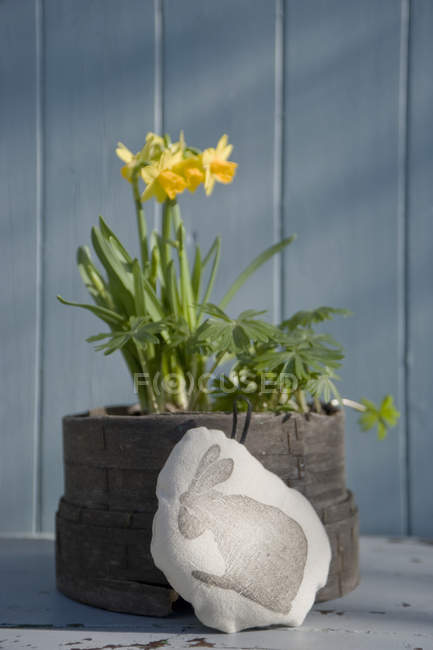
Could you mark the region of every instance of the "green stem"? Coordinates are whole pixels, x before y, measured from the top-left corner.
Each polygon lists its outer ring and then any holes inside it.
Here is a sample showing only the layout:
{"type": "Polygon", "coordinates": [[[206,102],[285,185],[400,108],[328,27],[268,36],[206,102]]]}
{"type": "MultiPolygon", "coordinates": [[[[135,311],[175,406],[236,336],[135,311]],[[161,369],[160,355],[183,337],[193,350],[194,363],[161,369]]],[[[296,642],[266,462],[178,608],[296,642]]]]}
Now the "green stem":
{"type": "Polygon", "coordinates": [[[172,210],[173,223],[175,232],[177,232],[179,226],[183,223],[182,220],[180,212],[180,207],[177,201],[175,200],[174,200],[170,202],[171,212],[172,210]]]}
{"type": "MultiPolygon", "coordinates": [[[[205,392],[198,389],[193,397],[190,402],[190,409],[194,411],[198,401],[201,401],[202,396],[204,395],[207,401],[207,396],[205,392]]],[[[207,374],[211,377],[222,360],[226,353],[221,353],[216,356],[214,363],[207,374]]]]}
{"type": "Polygon", "coordinates": [[[125,346],[122,350],[122,355],[124,358],[128,368],[137,391],[139,401],[142,412],[147,412],[149,404],[147,394],[145,387],[135,383],[135,375],[140,374],[142,370],[135,354],[134,354],[125,346]]]}
{"type": "MultiPolygon", "coordinates": [[[[341,401],[344,406],[347,406],[356,410],[360,412],[364,412],[366,411],[366,407],[362,404],[353,400],[345,398],[341,398],[343,399],[341,401]]],[[[339,404],[338,400],[332,400],[332,404],[336,401],[338,406],[339,404]]]]}
{"type": "Polygon", "coordinates": [[[301,412],[303,413],[307,413],[309,409],[307,403],[306,404],[305,394],[303,390],[299,389],[298,391],[297,389],[295,396],[296,396],[296,400],[301,412]]]}
{"type": "Polygon", "coordinates": [[[149,258],[148,254],[147,239],[147,226],[139,189],[138,178],[138,173],[134,173],[131,179],[136,213],[140,247],[141,262],[143,270],[148,263],[149,258]]]}
{"type": "Polygon", "coordinates": [[[223,352],[217,355],[214,363],[209,371],[209,375],[212,375],[218,366],[221,362],[223,358],[225,353],[223,352]]]}
{"type": "Polygon", "coordinates": [[[147,380],[145,386],[138,386],[139,397],[140,395],[140,387],[141,391],[146,390],[147,400],[149,406],[152,410],[152,412],[158,413],[159,409],[158,402],[154,393],[151,381],[151,372],[146,372],[147,366],[146,358],[142,349],[138,344],[136,347],[138,354],[139,359],[143,373],[147,375],[147,380]]]}
{"type": "Polygon", "coordinates": [[[163,208],[162,227],[162,238],[163,240],[161,250],[161,265],[163,269],[167,270],[169,261],[172,259],[170,245],[171,244],[167,243],[170,238],[171,234],[172,222],[172,210],[173,202],[167,199],[164,204],[163,208]]]}
{"type": "Polygon", "coordinates": [[[179,384],[179,388],[174,396],[175,405],[182,410],[186,410],[188,406],[188,401],[186,391],[186,382],[184,373],[182,368],[177,362],[174,358],[174,364],[173,373],[177,376],[179,384]]]}
{"type": "Polygon", "coordinates": [[[137,385],[137,393],[142,413],[145,413],[149,411],[148,404],[149,404],[148,399],[148,394],[145,386],[137,385]]]}

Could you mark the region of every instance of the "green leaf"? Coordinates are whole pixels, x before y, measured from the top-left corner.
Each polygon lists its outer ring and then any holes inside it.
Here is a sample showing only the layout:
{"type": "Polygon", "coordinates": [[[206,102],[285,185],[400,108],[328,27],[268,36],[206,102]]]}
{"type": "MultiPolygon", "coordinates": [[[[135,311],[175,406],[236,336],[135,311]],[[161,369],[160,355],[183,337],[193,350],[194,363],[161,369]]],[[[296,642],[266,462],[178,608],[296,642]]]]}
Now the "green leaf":
{"type": "Polygon", "coordinates": [[[219,307],[211,303],[202,304],[203,311],[212,317],[199,326],[193,338],[194,342],[205,351],[213,350],[216,355],[227,354],[239,355],[240,353],[247,354],[252,346],[273,340],[274,336],[281,337],[281,332],[271,324],[252,317],[265,313],[254,310],[247,310],[241,313],[237,319],[233,320],[219,307]]]}
{"type": "Polygon", "coordinates": [[[232,331],[232,335],[235,348],[242,350],[247,350],[250,343],[250,339],[243,327],[239,325],[235,325],[232,331]]]}
{"type": "Polygon", "coordinates": [[[378,417],[376,412],[367,411],[361,415],[359,419],[359,423],[363,431],[368,431],[376,425],[378,421],[378,417]]]}
{"type": "Polygon", "coordinates": [[[331,377],[338,378],[333,372],[328,369],[329,373],[322,374],[315,378],[310,379],[307,383],[306,388],[309,393],[315,397],[321,398],[325,404],[331,400],[331,396],[334,396],[341,405],[342,400],[339,392],[331,378],[331,377]]]}
{"type": "Polygon", "coordinates": [[[83,282],[91,296],[98,305],[112,309],[114,306],[112,298],[109,292],[108,288],[104,279],[95,266],[92,261],[90,251],[87,246],[80,246],[77,251],[77,265],[83,282]]]}
{"type": "Polygon", "coordinates": [[[304,369],[304,365],[302,360],[300,356],[296,353],[294,356],[294,366],[297,377],[301,379],[308,378],[308,376],[304,369]]]}
{"type": "MultiPolygon", "coordinates": [[[[157,279],[160,271],[160,256],[159,249],[157,245],[152,248],[151,255],[150,270],[149,277],[149,281],[151,284],[152,288],[156,288],[157,279]]],[[[162,281],[162,287],[165,285],[162,281]]]]}
{"type": "Polygon", "coordinates": [[[223,320],[230,323],[233,321],[222,309],[216,305],[212,303],[203,303],[201,306],[202,310],[209,315],[215,318],[223,320]]]}
{"type": "Polygon", "coordinates": [[[121,260],[128,263],[132,263],[132,258],[127,251],[120,241],[114,233],[108,226],[102,217],[103,216],[99,216],[100,231],[102,235],[105,239],[118,254],[121,260]]]}
{"type": "Polygon", "coordinates": [[[156,334],[162,331],[164,326],[162,322],[158,323],[149,322],[145,318],[132,316],[129,320],[129,330],[114,331],[110,333],[104,333],[89,337],[86,341],[91,342],[96,342],[108,338],[108,341],[95,347],[96,351],[103,351],[105,356],[123,348],[127,344],[132,341],[140,346],[145,348],[149,344],[158,344],[159,340],[156,334]]]}
{"type": "Polygon", "coordinates": [[[245,321],[238,319],[241,324],[243,329],[250,339],[255,341],[264,343],[272,340],[273,334],[273,330],[272,326],[266,327],[267,323],[266,324],[261,322],[255,321],[245,321]]]}
{"type": "Polygon", "coordinates": [[[257,319],[257,316],[264,314],[266,311],[247,310],[238,315],[237,322],[241,324],[243,328],[250,338],[256,342],[261,342],[265,343],[271,341],[275,343],[279,342],[282,338],[281,331],[273,325],[263,320],[257,319]]]}
{"type": "Polygon", "coordinates": [[[143,268],[144,271],[149,262],[149,256],[147,232],[147,223],[143,206],[139,195],[138,178],[133,181],[133,187],[134,199],[136,207],[139,242],[141,259],[143,268]]]}
{"type": "Polygon", "coordinates": [[[392,396],[388,395],[383,398],[380,406],[376,406],[373,402],[364,398],[360,401],[366,409],[359,419],[359,423],[363,431],[367,431],[376,426],[377,426],[378,439],[383,439],[387,436],[388,429],[393,427],[397,424],[400,414],[395,407],[392,396]]]}
{"type": "Polygon", "coordinates": [[[192,331],[194,329],[196,320],[193,294],[188,259],[185,244],[185,229],[182,222],[178,228],[177,235],[179,247],[178,254],[179,258],[180,280],[180,284],[181,302],[183,306],[183,314],[189,325],[192,331]]]}
{"type": "MultiPolygon", "coordinates": [[[[168,264],[171,259],[172,258],[167,256],[166,248],[163,243],[160,235],[154,230],[152,234],[155,240],[156,244],[152,250],[152,262],[156,267],[156,275],[159,279],[162,287],[165,288],[167,281],[167,274],[168,264]]],[[[152,276],[153,278],[155,274],[155,270],[151,270],[152,276]]]]}
{"type": "Polygon", "coordinates": [[[278,349],[274,349],[255,356],[255,366],[258,371],[271,371],[277,368],[281,365],[287,365],[294,359],[295,354],[293,349],[288,349],[282,350],[278,349]]]}
{"type": "Polygon", "coordinates": [[[244,284],[252,274],[273,256],[278,253],[295,240],[296,236],[293,235],[275,244],[267,249],[254,259],[248,266],[236,279],[219,304],[219,306],[223,309],[228,305],[234,296],[244,284]]]}
{"type": "Polygon", "coordinates": [[[154,322],[164,318],[165,314],[161,303],[155,291],[149,282],[149,281],[143,278],[143,285],[145,293],[146,301],[147,312],[154,322]]]}
{"type": "Polygon", "coordinates": [[[112,333],[99,333],[101,334],[94,335],[87,338],[86,337],[86,342],[90,342],[89,343],[95,342],[108,338],[112,336],[112,333]]]}
{"type": "Polygon", "coordinates": [[[220,237],[216,237],[212,244],[207,253],[203,259],[202,265],[203,269],[205,268],[212,257],[214,255],[216,247],[218,246],[218,239],[221,240],[221,238],[220,237]]]}
{"type": "MultiPolygon", "coordinates": [[[[202,304],[206,304],[210,298],[214,284],[216,275],[219,265],[220,260],[221,238],[217,236],[208,254],[203,262],[203,269],[206,265],[208,260],[213,254],[213,260],[211,269],[206,289],[203,297],[202,304]]],[[[197,319],[197,323],[200,319],[202,314],[202,307],[200,307],[198,312],[197,319]]]]}
{"type": "Polygon", "coordinates": [[[267,313],[267,310],[261,310],[247,309],[249,310],[245,310],[239,314],[238,319],[239,320],[248,320],[267,313]]]}
{"type": "Polygon", "coordinates": [[[200,293],[202,277],[202,271],[203,269],[201,257],[201,251],[199,245],[196,245],[195,252],[191,282],[194,301],[198,303],[200,293]]]}
{"type": "Polygon", "coordinates": [[[131,265],[129,262],[122,261],[117,251],[114,250],[111,242],[106,240],[98,228],[93,227],[91,231],[92,242],[97,255],[107,272],[110,278],[113,277],[121,284],[126,291],[132,294],[133,290],[133,283],[131,265]]]}
{"type": "Polygon", "coordinates": [[[170,246],[165,242],[171,238],[171,234],[174,217],[174,207],[169,200],[164,202],[162,220],[162,234],[157,237],[160,248],[161,266],[163,274],[166,272],[169,262],[172,258],[172,252],[170,246]]]}
{"type": "Polygon", "coordinates": [[[392,427],[396,425],[400,416],[399,411],[395,407],[392,396],[388,395],[383,399],[380,410],[382,418],[386,421],[389,426],[392,427]]]}
{"type": "Polygon", "coordinates": [[[166,289],[171,311],[175,318],[177,319],[179,315],[179,299],[177,283],[174,261],[170,260],[169,265],[168,263],[167,282],[166,289]]]}
{"type": "Polygon", "coordinates": [[[377,414],[378,410],[374,402],[365,398],[364,397],[361,401],[361,402],[366,408],[366,413],[372,412],[371,413],[377,414]]]}
{"type": "Polygon", "coordinates": [[[137,259],[133,260],[132,267],[134,282],[134,293],[136,312],[137,316],[146,316],[145,293],[142,272],[140,265],[137,259]]]}
{"type": "Polygon", "coordinates": [[[327,307],[325,305],[314,310],[308,311],[297,311],[291,318],[286,320],[281,323],[281,328],[292,330],[298,327],[308,327],[314,323],[318,323],[327,320],[331,320],[336,315],[341,315],[346,317],[353,313],[346,309],[327,307]]]}
{"type": "Polygon", "coordinates": [[[114,336],[106,343],[96,346],[95,349],[97,351],[103,351],[105,356],[107,356],[113,353],[118,350],[122,349],[128,342],[131,338],[126,334],[119,334],[121,335],[114,336]]]}
{"type": "Polygon", "coordinates": [[[177,250],[179,249],[179,242],[175,240],[169,239],[171,238],[164,238],[160,237],[161,243],[164,244],[168,245],[177,250]]]}
{"type": "Polygon", "coordinates": [[[97,316],[106,322],[110,324],[119,324],[124,322],[124,318],[115,312],[106,308],[99,306],[88,304],[79,303],[66,300],[59,295],[57,295],[57,299],[63,304],[82,308],[90,311],[97,316]]]}
{"type": "Polygon", "coordinates": [[[144,345],[148,343],[157,344],[159,340],[156,335],[164,330],[164,324],[162,321],[158,322],[149,322],[143,318],[133,318],[130,319],[130,329],[128,333],[135,342],[144,345]]]}
{"type": "Polygon", "coordinates": [[[134,296],[134,283],[132,273],[132,269],[130,264],[122,263],[117,253],[114,252],[110,244],[105,239],[98,228],[93,227],[91,232],[92,242],[96,253],[107,273],[111,292],[117,304],[121,305],[127,314],[133,314],[135,309],[134,296]]]}

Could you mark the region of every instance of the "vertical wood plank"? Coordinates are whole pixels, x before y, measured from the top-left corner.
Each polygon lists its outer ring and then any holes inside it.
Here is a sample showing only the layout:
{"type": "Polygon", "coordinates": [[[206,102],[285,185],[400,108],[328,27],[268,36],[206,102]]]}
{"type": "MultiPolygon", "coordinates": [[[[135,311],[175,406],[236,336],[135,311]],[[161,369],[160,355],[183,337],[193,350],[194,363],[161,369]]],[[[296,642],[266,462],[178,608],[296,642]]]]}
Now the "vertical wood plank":
{"type": "Polygon", "coordinates": [[[45,0],[45,122],[47,126],[45,145],[46,238],[44,244],[45,274],[44,311],[44,376],[42,450],[43,454],[41,526],[43,530],[52,530],[54,512],[62,487],[61,438],[61,418],[63,414],[102,404],[135,401],[131,382],[118,352],[109,359],[94,351],[84,339],[90,335],[107,329],[105,325],[85,312],[57,304],[56,293],[87,303],[88,299],[75,266],[75,250],[80,244],[89,243],[91,226],[97,222],[98,214],[102,214],[119,237],[136,253],[135,214],[129,186],[120,176],[120,163],[114,151],[118,139],[135,151],[143,145],[145,133],[153,127],[154,49],[154,17],[152,0],[96,0],[73,2],[69,0],[45,0]]]}
{"type": "MultiPolygon", "coordinates": [[[[400,317],[398,268],[398,122],[400,5],[393,1],[323,0],[303,3],[288,0],[286,17],[285,230],[299,232],[299,239],[285,256],[284,295],[286,313],[323,304],[349,308],[355,313],[351,319],[338,322],[328,328],[345,346],[347,354],[341,382],[343,395],[356,399],[365,396],[377,400],[389,391],[397,398],[399,393],[398,374],[401,353],[398,323],[400,317]]],[[[354,416],[348,413],[347,430],[348,483],[355,492],[360,508],[362,531],[398,535],[404,528],[405,485],[400,460],[401,428],[392,431],[385,442],[376,442],[374,433],[360,434],[354,416]]]]}
{"type": "Polygon", "coordinates": [[[433,376],[433,341],[432,336],[433,310],[433,248],[432,244],[433,220],[433,133],[432,125],[433,81],[431,66],[433,55],[433,4],[426,0],[411,1],[410,42],[408,184],[408,318],[408,373],[409,431],[410,511],[411,535],[433,537],[433,488],[431,463],[433,456],[433,426],[431,416],[433,376]]]}
{"type": "MultiPolygon", "coordinates": [[[[201,187],[193,197],[185,195],[180,196],[181,208],[188,230],[205,250],[219,233],[222,237],[221,264],[212,302],[218,302],[237,275],[259,253],[276,240],[277,232],[273,211],[274,115],[274,59],[275,3],[264,0],[225,0],[203,3],[192,0],[166,0],[165,5],[165,48],[164,103],[165,129],[176,138],[180,128],[184,129],[187,142],[202,148],[215,146],[220,135],[227,133],[234,146],[232,159],[240,164],[232,186],[217,185],[211,198],[205,197],[201,187]]],[[[228,308],[235,315],[245,308],[268,309],[270,319],[277,308],[273,284],[273,262],[269,262],[244,287],[228,308]]]]}
{"type": "Polygon", "coordinates": [[[29,532],[32,526],[33,436],[35,424],[35,360],[36,288],[35,274],[37,257],[36,242],[36,153],[35,110],[36,99],[35,68],[36,43],[35,36],[35,9],[33,0],[24,0],[18,3],[13,0],[0,2],[0,204],[1,235],[0,244],[1,309],[0,314],[0,366],[1,370],[0,429],[1,441],[0,464],[0,533],[29,532]]]}

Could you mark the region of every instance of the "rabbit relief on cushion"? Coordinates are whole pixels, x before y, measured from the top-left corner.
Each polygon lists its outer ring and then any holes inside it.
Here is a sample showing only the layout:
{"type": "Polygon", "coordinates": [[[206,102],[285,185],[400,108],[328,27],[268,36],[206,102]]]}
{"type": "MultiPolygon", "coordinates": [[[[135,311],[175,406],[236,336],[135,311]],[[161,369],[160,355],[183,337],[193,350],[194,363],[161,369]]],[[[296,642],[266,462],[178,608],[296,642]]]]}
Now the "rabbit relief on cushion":
{"type": "Polygon", "coordinates": [[[159,476],[157,485],[158,509],[154,519],[151,551],[155,563],[163,572],[174,589],[186,600],[192,603],[199,619],[207,625],[230,633],[246,628],[274,624],[297,625],[301,624],[312,605],[317,591],[326,583],[331,555],[326,531],[310,503],[297,491],[286,486],[280,478],[270,472],[239,443],[226,437],[224,433],[202,427],[189,430],[172,451],[159,476]]]}
{"type": "Polygon", "coordinates": [[[202,535],[205,530],[211,530],[226,567],[224,576],[213,575],[202,571],[192,571],[192,576],[210,585],[233,590],[268,609],[279,613],[288,613],[293,599],[302,580],[307,554],[307,540],[300,525],[276,507],[263,504],[245,495],[223,495],[212,487],[227,480],[233,472],[234,462],[228,458],[219,460],[221,446],[213,444],[203,455],[188,490],[180,496],[179,529],[184,537],[192,539],[202,535]]]}

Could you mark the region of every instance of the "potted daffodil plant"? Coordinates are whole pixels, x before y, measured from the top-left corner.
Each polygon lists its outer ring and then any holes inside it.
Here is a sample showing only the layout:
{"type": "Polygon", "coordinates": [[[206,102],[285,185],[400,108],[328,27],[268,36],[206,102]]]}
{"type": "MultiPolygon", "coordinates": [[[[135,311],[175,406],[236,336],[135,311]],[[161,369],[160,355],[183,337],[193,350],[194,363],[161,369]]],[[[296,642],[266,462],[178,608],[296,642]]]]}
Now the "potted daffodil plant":
{"type": "Polygon", "coordinates": [[[216,183],[229,184],[235,179],[237,164],[230,160],[232,148],[224,134],[215,147],[200,150],[186,143],[183,132],[175,143],[167,135],[147,134],[143,148],[135,154],[121,143],[115,151],[123,163],[121,173],[131,187],[137,222],[139,257],[131,255],[102,217],[90,236],[100,266],[95,265],[89,247],[81,246],[77,253],[78,270],[93,302],[75,303],[58,296],[60,302],[90,310],[106,326],[87,340],[106,356],[119,351],[127,365],[138,400],[135,406],[96,408],[88,413],[64,417],[65,492],[57,514],[57,582],[60,590],[74,598],[113,610],[144,614],[167,614],[175,597],[163,575],[154,567],[149,551],[152,518],[156,508],[155,492],[156,478],[174,444],[181,438],[186,422],[230,431],[233,402],[246,397],[254,409],[246,447],[267,467],[310,499],[326,526],[334,554],[328,583],[318,596],[323,600],[339,596],[354,588],[358,581],[358,518],[353,496],[346,488],[344,465],[344,405],[360,410],[360,426],[365,430],[376,427],[380,439],[385,437],[388,429],[396,424],[399,415],[389,394],[379,403],[343,399],[335,385],[344,355],[340,344],[315,326],[336,316],[347,316],[347,310],[322,306],[308,311],[299,311],[282,322],[272,325],[255,306],[236,315],[228,312],[232,300],[255,270],[294,241],[293,235],[269,247],[240,272],[217,304],[212,295],[220,259],[221,240],[218,234],[205,254],[198,243],[190,251],[178,201],[181,194],[203,190],[210,198],[216,183]],[[162,205],[161,226],[149,232],[143,205],[153,199],[162,205]]]}

